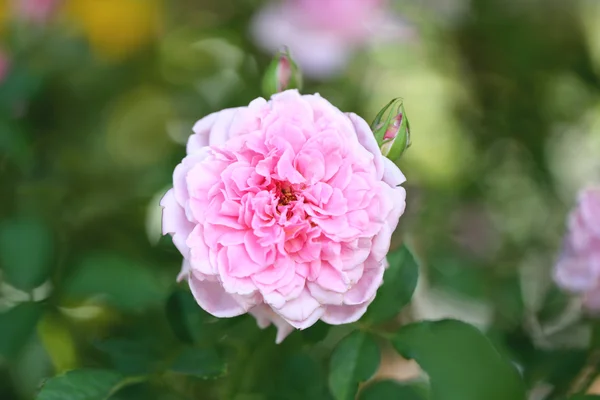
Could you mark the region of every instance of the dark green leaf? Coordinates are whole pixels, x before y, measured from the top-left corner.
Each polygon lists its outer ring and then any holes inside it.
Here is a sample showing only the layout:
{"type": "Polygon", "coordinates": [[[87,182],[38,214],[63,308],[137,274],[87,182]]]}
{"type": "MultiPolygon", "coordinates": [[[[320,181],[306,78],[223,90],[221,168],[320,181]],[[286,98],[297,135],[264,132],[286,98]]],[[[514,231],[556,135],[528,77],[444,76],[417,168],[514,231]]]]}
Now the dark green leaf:
{"type": "Polygon", "coordinates": [[[0,262],[4,272],[6,280],[12,285],[20,289],[29,291],[42,284],[48,277],[50,268],[53,249],[52,235],[48,228],[39,220],[27,218],[20,218],[4,221],[0,226],[0,262]]]}
{"type": "Polygon", "coordinates": [[[364,320],[376,323],[383,322],[397,315],[406,304],[408,304],[416,287],[419,273],[419,267],[414,257],[407,247],[403,246],[402,248],[388,255],[389,268],[385,271],[383,279],[383,286],[379,289],[374,301],[369,307],[364,320]]]}
{"type": "Polygon", "coordinates": [[[217,378],[226,374],[227,370],[227,365],[218,352],[214,349],[185,348],[175,360],[171,366],[170,371],[201,378],[217,378]]]}
{"type": "Polygon", "coordinates": [[[74,370],[52,378],[46,381],[35,400],[106,400],[120,389],[129,384],[139,382],[142,378],[127,378],[121,374],[115,371],[98,369],[82,369],[78,370],[74,370]]]}
{"type": "Polygon", "coordinates": [[[161,281],[156,277],[156,273],[147,267],[114,255],[96,255],[87,258],[83,261],[65,288],[67,296],[76,297],[82,297],[101,296],[108,304],[125,311],[138,311],[161,304],[166,295],[165,288],[161,281]]]}
{"type": "Polygon", "coordinates": [[[376,371],[380,362],[380,352],[377,345],[370,336],[363,332],[355,331],[340,341],[334,350],[330,361],[329,382],[329,387],[333,395],[336,400],[343,400],[354,399],[358,387],[358,383],[369,379],[376,371]]]}
{"type": "MultiPolygon", "coordinates": [[[[198,304],[192,295],[189,290],[183,290],[178,288],[170,295],[166,305],[166,314],[170,327],[178,338],[182,341],[188,343],[196,343],[205,346],[210,346],[220,339],[224,331],[228,331],[232,334],[235,333],[231,327],[239,320],[233,318],[219,319],[205,312],[198,304]]],[[[255,319],[250,322],[256,326],[255,319]]],[[[241,333],[247,336],[247,331],[241,333]]]]}
{"type": "Polygon", "coordinates": [[[31,167],[33,156],[33,149],[29,142],[29,138],[26,131],[23,126],[10,121],[2,120],[0,117],[0,156],[0,160],[4,160],[4,155],[22,170],[27,170],[31,167]]]}
{"type": "Polygon", "coordinates": [[[120,338],[113,338],[102,341],[96,342],[95,347],[107,354],[110,358],[115,369],[125,374],[147,374],[157,370],[157,365],[161,360],[161,354],[156,348],[146,341],[120,338]]]}
{"type": "Polygon", "coordinates": [[[308,355],[304,354],[294,354],[285,358],[278,374],[277,381],[273,395],[277,395],[291,400],[316,399],[322,399],[326,391],[326,384],[321,365],[308,355]]]}
{"type": "Polygon", "coordinates": [[[329,332],[331,326],[321,321],[317,321],[314,325],[307,329],[301,331],[301,334],[304,340],[309,343],[318,343],[326,337],[329,332]]]}
{"type": "Polygon", "coordinates": [[[397,399],[406,400],[424,400],[427,398],[421,388],[414,387],[409,385],[405,385],[393,380],[385,380],[372,383],[362,390],[359,396],[359,400],[393,400],[397,399]]]}
{"type": "Polygon", "coordinates": [[[524,385],[516,369],[508,360],[504,359],[487,338],[473,326],[454,320],[443,320],[417,323],[406,326],[399,330],[393,339],[393,343],[398,352],[406,358],[415,359],[431,378],[432,400],[520,400],[525,399],[524,385]]]}
{"type": "Polygon", "coordinates": [[[572,298],[570,294],[562,290],[555,285],[552,285],[546,295],[541,308],[538,313],[538,319],[542,322],[547,322],[558,317],[562,313],[564,312],[572,298]]]}
{"type": "Polygon", "coordinates": [[[0,356],[7,358],[14,358],[31,337],[43,311],[42,305],[38,303],[29,302],[22,303],[0,314],[0,356]]]}

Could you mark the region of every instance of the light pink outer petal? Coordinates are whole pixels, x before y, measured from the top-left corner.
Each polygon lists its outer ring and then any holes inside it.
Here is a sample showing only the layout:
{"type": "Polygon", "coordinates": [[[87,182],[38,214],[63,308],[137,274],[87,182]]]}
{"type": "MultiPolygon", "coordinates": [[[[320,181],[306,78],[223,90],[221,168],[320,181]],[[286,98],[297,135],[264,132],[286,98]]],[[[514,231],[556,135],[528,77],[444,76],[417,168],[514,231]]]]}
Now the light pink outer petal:
{"type": "Polygon", "coordinates": [[[274,312],[273,312],[271,308],[263,304],[260,304],[249,310],[249,314],[253,315],[257,321],[257,325],[262,329],[267,328],[272,322],[277,328],[276,344],[281,343],[295,328],[274,312]]]}
{"type": "Polygon", "coordinates": [[[187,220],[184,210],[175,199],[174,190],[170,189],[161,200],[159,204],[163,207],[162,226],[162,231],[163,235],[167,234],[171,234],[175,245],[184,257],[185,258],[189,257],[190,250],[186,243],[187,238],[191,232],[194,226],[191,222],[187,220]]]}
{"type": "Polygon", "coordinates": [[[381,152],[371,129],[367,122],[362,118],[356,114],[352,113],[348,113],[347,115],[354,127],[359,143],[374,156],[374,163],[378,179],[382,178],[384,174],[384,161],[386,158],[382,156],[381,152]]]}
{"type": "Polygon", "coordinates": [[[390,213],[387,218],[387,222],[389,226],[392,233],[396,228],[399,222],[400,218],[404,212],[406,207],[406,191],[403,187],[399,186],[391,190],[390,196],[394,204],[392,208],[390,213]]]}
{"type": "Polygon", "coordinates": [[[190,272],[191,266],[190,268],[190,263],[184,258],[182,263],[182,267],[177,277],[177,282],[180,282],[188,278],[190,272]]]}
{"type": "Polygon", "coordinates": [[[359,305],[364,303],[375,296],[377,290],[383,282],[384,266],[383,262],[376,263],[372,258],[368,262],[376,265],[376,268],[365,269],[361,278],[357,283],[344,297],[344,303],[347,305],[359,305]]]}
{"type": "Polygon", "coordinates": [[[200,306],[209,313],[217,317],[223,318],[234,317],[246,313],[249,307],[241,304],[230,294],[226,293],[221,284],[217,281],[201,280],[193,274],[189,274],[189,284],[192,294],[200,306]]]}
{"type": "Polygon", "coordinates": [[[318,301],[312,296],[306,287],[297,298],[286,302],[284,306],[274,311],[278,314],[294,327],[298,329],[304,329],[309,327],[312,325],[323,315],[324,309],[318,301]]]}
{"type": "Polygon", "coordinates": [[[229,130],[235,115],[241,108],[229,108],[208,115],[196,122],[193,128],[194,133],[189,138],[186,148],[187,154],[196,154],[204,147],[211,145],[219,145],[223,144],[230,138],[230,134],[229,130]]]}
{"type": "Polygon", "coordinates": [[[374,297],[373,297],[364,303],[357,305],[328,306],[327,306],[324,314],[321,318],[322,321],[332,325],[337,325],[355,322],[362,317],[366,311],[369,304],[373,301],[374,297]]]}
{"type": "Polygon", "coordinates": [[[186,148],[187,154],[193,154],[197,152],[201,149],[209,144],[209,138],[212,126],[218,118],[219,112],[215,112],[206,116],[195,123],[192,129],[194,133],[189,137],[186,148]]]}
{"type": "Polygon", "coordinates": [[[392,162],[391,160],[386,157],[383,157],[384,170],[383,177],[383,181],[390,185],[391,187],[395,187],[405,182],[406,178],[397,165],[392,162]]]}
{"type": "Polygon", "coordinates": [[[594,289],[599,284],[600,272],[592,264],[588,258],[565,257],[558,262],[554,272],[554,278],[558,285],[567,290],[572,292],[581,293],[594,289]]]}

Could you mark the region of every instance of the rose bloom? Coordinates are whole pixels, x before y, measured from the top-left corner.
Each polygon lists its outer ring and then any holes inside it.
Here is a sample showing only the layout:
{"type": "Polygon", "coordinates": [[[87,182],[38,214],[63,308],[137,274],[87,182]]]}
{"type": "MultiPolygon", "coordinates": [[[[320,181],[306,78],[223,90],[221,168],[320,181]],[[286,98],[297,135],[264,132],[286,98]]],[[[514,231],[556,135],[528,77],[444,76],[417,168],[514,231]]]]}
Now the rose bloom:
{"type": "Polygon", "coordinates": [[[9,58],[5,52],[1,49],[0,50],[0,86],[7,76],[10,70],[10,62],[9,58]]]}
{"type": "Polygon", "coordinates": [[[52,15],[61,1],[59,0],[13,0],[13,6],[18,17],[24,20],[39,23],[43,23],[49,20],[52,15]]]}
{"type": "Polygon", "coordinates": [[[368,124],[356,114],[345,114],[318,95],[300,95],[295,89],[274,95],[270,101],[258,98],[245,107],[225,110],[209,115],[197,122],[187,144],[187,155],[174,171],[174,184],[161,201],[163,208],[163,234],[170,233],[175,244],[184,257],[180,279],[187,278],[194,297],[203,309],[217,317],[233,317],[249,311],[263,328],[274,322],[278,329],[277,342],[281,342],[294,328],[305,329],[320,320],[333,325],[358,321],[372,301],[382,281],[391,236],[405,207],[404,175],[392,162],[382,156],[368,124]]]}
{"type": "Polygon", "coordinates": [[[357,49],[377,41],[402,39],[412,35],[412,30],[398,19],[392,17],[385,0],[284,0],[268,5],[256,14],[252,22],[251,31],[257,43],[267,51],[272,52],[279,50],[283,46],[287,46],[305,74],[318,78],[325,78],[341,71],[347,63],[353,52],[357,49]]]}
{"type": "Polygon", "coordinates": [[[579,195],[579,200],[577,205],[570,215],[568,221],[568,232],[565,239],[563,252],[556,266],[554,277],[558,285],[566,290],[583,295],[584,306],[591,311],[600,312],[600,187],[583,189],[579,195]]]}

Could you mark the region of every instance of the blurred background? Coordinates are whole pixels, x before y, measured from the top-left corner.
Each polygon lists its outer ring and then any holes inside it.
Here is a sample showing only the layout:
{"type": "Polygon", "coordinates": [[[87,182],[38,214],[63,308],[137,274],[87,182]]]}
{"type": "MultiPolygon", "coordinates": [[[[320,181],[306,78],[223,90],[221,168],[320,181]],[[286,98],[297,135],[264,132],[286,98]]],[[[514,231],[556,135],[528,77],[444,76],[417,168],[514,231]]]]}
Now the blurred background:
{"type": "MultiPolygon", "coordinates": [[[[337,0],[329,9],[317,0],[262,1],[247,0],[0,0],[0,337],[0,400],[32,399],[45,378],[79,367],[110,367],[131,375],[157,373],[169,352],[182,346],[204,346],[228,360],[203,373],[212,380],[193,379],[178,370],[127,388],[110,399],[261,399],[263,380],[288,387],[285,373],[300,374],[321,394],[322,366],[303,356],[308,351],[320,360],[344,331],[320,325],[292,335],[279,347],[274,345],[275,329],[259,330],[251,316],[219,321],[200,311],[184,286],[175,283],[182,259],[168,237],[161,237],[159,199],[171,185],[172,171],[185,154],[185,143],[195,121],[216,110],[245,105],[261,94],[261,77],[278,46],[286,43],[305,73],[304,93],[318,92],[342,110],[356,112],[369,122],[391,98],[402,96],[411,122],[412,145],[399,164],[407,177],[408,206],[394,241],[410,240],[421,261],[422,274],[411,307],[395,321],[451,317],[465,320],[483,329],[523,372],[533,400],[566,391],[585,364],[590,332],[589,317],[581,313],[579,300],[561,293],[552,283],[551,270],[560,251],[566,216],[580,187],[600,180],[600,1],[518,0],[337,0]],[[273,370],[280,354],[294,354],[293,365],[273,370]]],[[[402,379],[420,374],[415,365],[384,355],[383,376],[402,379]]]]}

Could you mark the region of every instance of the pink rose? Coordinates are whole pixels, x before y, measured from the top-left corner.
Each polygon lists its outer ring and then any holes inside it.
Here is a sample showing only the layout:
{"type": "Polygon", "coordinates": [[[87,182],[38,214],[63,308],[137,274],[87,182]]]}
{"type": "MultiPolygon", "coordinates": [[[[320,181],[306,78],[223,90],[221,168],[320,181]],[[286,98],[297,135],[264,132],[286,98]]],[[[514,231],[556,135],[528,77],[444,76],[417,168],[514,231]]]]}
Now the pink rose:
{"type": "Polygon", "coordinates": [[[37,23],[43,23],[50,19],[51,16],[56,9],[60,0],[13,0],[15,10],[18,16],[24,20],[37,23]]]}
{"type": "Polygon", "coordinates": [[[567,290],[584,295],[584,306],[593,311],[600,311],[600,188],[587,188],[580,193],[577,207],[571,214],[568,221],[568,230],[562,255],[555,269],[555,279],[558,285],[567,290]]]}
{"type": "Polygon", "coordinates": [[[372,301],[381,283],[391,236],[405,207],[404,175],[392,162],[382,156],[368,124],[355,114],[345,114],[318,95],[301,95],[294,89],[273,96],[270,102],[258,97],[247,107],[228,109],[209,115],[197,122],[187,145],[187,155],[174,171],[174,186],[161,201],[163,208],[163,234],[170,233],[184,260],[180,278],[187,278],[192,292],[201,308],[218,317],[231,317],[250,312],[262,328],[272,322],[278,327],[278,343],[295,328],[305,329],[320,319],[331,324],[343,324],[358,320],[372,301]]]}
{"type": "Polygon", "coordinates": [[[305,74],[319,78],[331,76],[343,69],[355,49],[381,39],[386,40],[404,38],[412,35],[412,30],[398,19],[391,16],[384,0],[287,0],[276,4],[269,5],[257,13],[252,23],[251,30],[259,45],[269,52],[274,52],[283,46],[287,46],[305,74]]]}
{"type": "Polygon", "coordinates": [[[0,48],[0,86],[8,74],[10,69],[10,62],[8,57],[0,48]]]}

